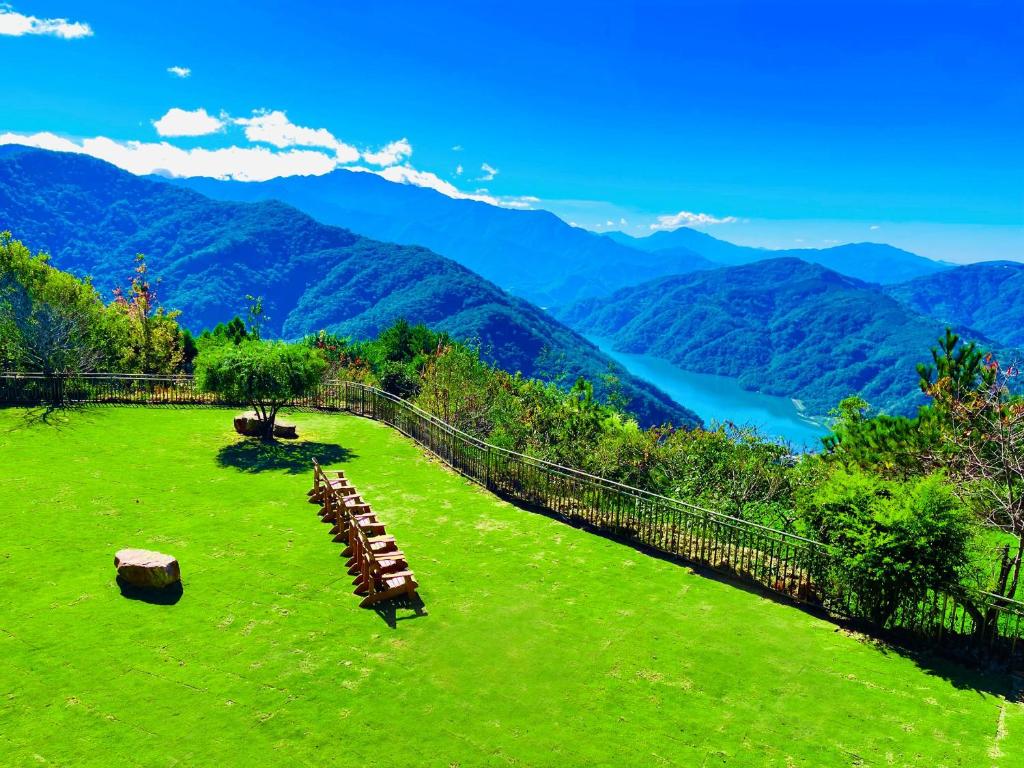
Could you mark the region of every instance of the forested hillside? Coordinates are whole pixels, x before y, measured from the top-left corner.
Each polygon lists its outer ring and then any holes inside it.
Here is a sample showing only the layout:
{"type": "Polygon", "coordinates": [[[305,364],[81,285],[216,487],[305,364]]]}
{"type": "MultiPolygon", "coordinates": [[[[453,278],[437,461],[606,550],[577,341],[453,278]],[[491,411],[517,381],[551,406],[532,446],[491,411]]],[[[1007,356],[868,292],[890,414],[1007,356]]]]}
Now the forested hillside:
{"type": "Polygon", "coordinates": [[[1024,263],[1010,262],[982,262],[948,270],[940,273],[887,287],[886,292],[917,311],[953,325],[974,327],[988,336],[1013,347],[1024,348],[1024,263]]]}
{"type": "MultiPolygon", "coordinates": [[[[575,305],[560,316],[580,332],[610,338],[621,351],[649,354],[669,361],[685,370],[735,377],[745,389],[800,399],[811,414],[824,414],[847,395],[859,394],[878,408],[908,414],[922,401],[914,368],[922,353],[943,331],[944,323],[915,313],[874,286],[798,259],[786,258],[656,280],[618,292],[606,300],[588,300],[575,305]]],[[[978,333],[967,332],[967,336],[992,345],[978,333]]]]}
{"type": "MultiPolygon", "coordinates": [[[[244,312],[247,295],[263,297],[267,318],[266,333],[296,337],[322,329],[355,336],[374,335],[402,316],[480,343],[484,358],[508,370],[549,377],[564,376],[567,383],[584,374],[600,388],[612,362],[588,342],[538,308],[516,298],[457,263],[425,249],[375,241],[317,221],[280,202],[232,203],[213,201],[193,191],[135,176],[86,156],[8,148],[0,157],[0,229],[8,229],[32,248],[49,251],[56,267],[91,276],[103,295],[130,281],[135,253],[145,252],[160,302],[182,312],[182,323],[196,331],[244,312]]],[[[697,423],[697,417],[648,384],[620,372],[623,392],[643,422],[697,423]]]]}

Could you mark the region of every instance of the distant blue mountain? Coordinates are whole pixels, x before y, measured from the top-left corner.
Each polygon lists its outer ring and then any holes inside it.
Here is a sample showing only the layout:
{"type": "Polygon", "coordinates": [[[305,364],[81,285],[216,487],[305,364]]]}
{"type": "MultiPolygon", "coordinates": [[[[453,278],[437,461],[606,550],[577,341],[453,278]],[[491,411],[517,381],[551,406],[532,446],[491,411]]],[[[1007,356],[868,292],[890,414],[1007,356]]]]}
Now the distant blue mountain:
{"type": "MultiPolygon", "coordinates": [[[[212,200],[194,191],[134,176],[107,163],[82,155],[9,148],[0,153],[0,230],[8,229],[31,248],[49,251],[56,267],[91,277],[103,296],[131,279],[134,254],[145,252],[162,304],[183,311],[182,322],[195,331],[225,321],[244,308],[246,294],[263,295],[269,316],[267,332],[291,338],[325,329],[357,337],[373,336],[400,317],[451,332],[454,337],[479,342],[484,357],[509,371],[545,377],[561,374],[590,377],[599,392],[607,389],[603,377],[614,364],[593,345],[537,307],[507,293],[465,267],[424,248],[376,241],[318,221],[282,202],[232,203],[212,200]]],[[[696,424],[700,419],[651,385],[619,371],[625,396],[643,423],[696,424]]]]}
{"type": "Polygon", "coordinates": [[[258,183],[196,178],[173,181],[219,200],[254,201],[277,199],[297,207],[323,223],[342,226],[369,237],[396,243],[421,245],[457,261],[512,293],[543,306],[563,305],[585,297],[607,295],[621,287],[667,274],[681,274],[718,265],[685,248],[654,256],[568,224],[546,210],[511,210],[476,201],[451,198],[430,189],[391,182],[369,173],[340,170],[321,176],[280,178],[258,183]]]}
{"type": "Polygon", "coordinates": [[[671,259],[679,248],[723,265],[739,265],[767,259],[798,258],[806,262],[819,264],[839,273],[868,282],[883,284],[900,283],[917,277],[936,274],[953,266],[932,260],[889,245],[873,243],[846,244],[822,249],[795,249],[771,250],[733,244],[688,227],[682,227],[675,230],[657,232],[644,238],[636,238],[620,233],[610,233],[605,236],[623,245],[671,259]]]}

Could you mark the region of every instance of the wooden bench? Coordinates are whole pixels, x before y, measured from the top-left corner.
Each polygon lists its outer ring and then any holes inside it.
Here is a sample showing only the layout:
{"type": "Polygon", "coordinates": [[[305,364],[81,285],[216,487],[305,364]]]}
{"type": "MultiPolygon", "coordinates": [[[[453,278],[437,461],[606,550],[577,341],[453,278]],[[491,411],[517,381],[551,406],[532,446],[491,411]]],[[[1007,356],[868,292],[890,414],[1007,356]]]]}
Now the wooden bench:
{"type": "Polygon", "coordinates": [[[364,607],[400,596],[414,596],[418,587],[413,572],[409,569],[405,553],[398,548],[395,537],[387,534],[386,527],[340,470],[326,470],[313,458],[313,487],[306,493],[310,501],[320,505],[320,516],[323,521],[332,524],[331,532],[334,541],[346,544],[341,556],[347,557],[346,566],[352,576],[356,594],[364,598],[359,605],[364,607]]]}
{"type": "Polygon", "coordinates": [[[408,567],[404,554],[399,552],[374,552],[370,538],[362,526],[353,526],[353,568],[355,575],[354,584],[356,594],[364,597],[359,606],[365,607],[397,597],[414,595],[418,587],[414,574],[408,567]]]}
{"type": "Polygon", "coordinates": [[[307,493],[310,503],[322,504],[325,491],[325,489],[333,487],[342,488],[349,485],[342,470],[326,470],[321,466],[316,458],[312,459],[313,469],[313,486],[307,493]]]}

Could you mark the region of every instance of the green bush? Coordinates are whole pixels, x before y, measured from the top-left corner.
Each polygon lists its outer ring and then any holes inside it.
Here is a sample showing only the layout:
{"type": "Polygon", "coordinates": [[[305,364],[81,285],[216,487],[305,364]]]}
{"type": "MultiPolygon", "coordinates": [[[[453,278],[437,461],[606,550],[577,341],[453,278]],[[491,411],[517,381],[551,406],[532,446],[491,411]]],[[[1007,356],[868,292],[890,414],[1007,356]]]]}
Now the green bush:
{"type": "Polygon", "coordinates": [[[902,604],[923,599],[930,590],[957,590],[969,565],[972,534],[971,515],[940,474],[906,481],[883,480],[874,475],[840,470],[830,475],[810,497],[803,512],[816,537],[836,550],[829,573],[833,590],[852,594],[854,608],[858,614],[884,626],[902,604]]]}

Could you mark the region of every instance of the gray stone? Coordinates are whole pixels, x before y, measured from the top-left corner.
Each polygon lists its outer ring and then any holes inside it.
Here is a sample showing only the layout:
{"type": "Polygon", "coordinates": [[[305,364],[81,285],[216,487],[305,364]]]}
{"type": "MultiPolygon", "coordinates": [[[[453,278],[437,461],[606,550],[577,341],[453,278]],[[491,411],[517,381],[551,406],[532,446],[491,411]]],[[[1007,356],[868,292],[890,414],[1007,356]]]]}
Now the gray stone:
{"type": "Polygon", "coordinates": [[[141,587],[151,587],[162,588],[180,581],[180,568],[177,560],[172,556],[149,550],[128,548],[117,551],[114,560],[118,576],[130,584],[141,587]]]}
{"type": "Polygon", "coordinates": [[[242,435],[255,437],[262,436],[262,422],[254,411],[248,411],[239,414],[234,417],[234,427],[237,432],[242,435]]]}
{"type": "Polygon", "coordinates": [[[296,425],[292,423],[283,421],[279,420],[275,420],[274,431],[274,436],[280,438],[293,439],[297,439],[296,425]]]}
{"type": "MultiPolygon", "coordinates": [[[[255,411],[247,411],[234,416],[234,429],[241,435],[253,437],[263,437],[263,422],[255,411]]],[[[296,424],[276,419],[273,432],[274,436],[280,438],[293,439],[297,438],[296,424]]]]}

